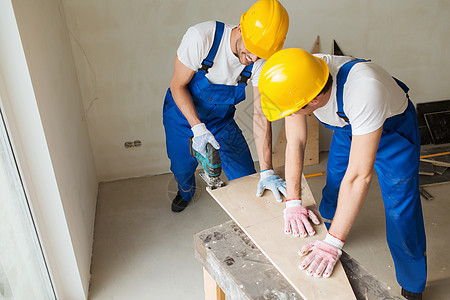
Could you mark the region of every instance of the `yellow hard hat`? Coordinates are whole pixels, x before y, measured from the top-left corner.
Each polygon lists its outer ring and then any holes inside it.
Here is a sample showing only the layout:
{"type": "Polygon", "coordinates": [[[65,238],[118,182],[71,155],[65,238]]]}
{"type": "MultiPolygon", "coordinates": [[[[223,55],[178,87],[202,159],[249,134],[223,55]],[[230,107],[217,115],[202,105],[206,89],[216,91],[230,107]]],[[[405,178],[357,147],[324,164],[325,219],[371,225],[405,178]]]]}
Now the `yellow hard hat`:
{"type": "Polygon", "coordinates": [[[289,17],[286,10],[278,0],[259,0],[246,12],[242,14],[240,22],[242,35],[244,44],[247,50],[259,57],[264,59],[268,59],[274,53],[282,49],[285,40],[289,25],[289,17]]]}
{"type": "Polygon", "coordinates": [[[270,57],[262,68],[258,85],[261,96],[261,103],[263,111],[269,121],[274,121],[290,115],[300,109],[316,97],[322,90],[326,84],[329,76],[329,68],[325,61],[301,49],[291,48],[279,51],[270,57]]]}

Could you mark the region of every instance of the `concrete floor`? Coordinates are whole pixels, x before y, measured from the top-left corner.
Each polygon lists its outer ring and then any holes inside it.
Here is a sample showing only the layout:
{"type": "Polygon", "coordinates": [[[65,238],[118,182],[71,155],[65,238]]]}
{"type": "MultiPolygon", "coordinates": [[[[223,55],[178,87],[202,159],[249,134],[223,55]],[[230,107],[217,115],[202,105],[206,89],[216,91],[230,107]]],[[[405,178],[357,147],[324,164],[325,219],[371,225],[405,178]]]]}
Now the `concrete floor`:
{"type": "MultiPolygon", "coordinates": [[[[230,219],[208,194],[200,182],[195,198],[186,210],[177,214],[170,212],[171,199],[177,194],[173,175],[167,174],[102,183],[99,188],[99,193],[96,220],[89,300],[124,299],[161,299],[168,300],[175,299],[192,300],[204,299],[202,266],[194,256],[193,234],[202,230],[222,223],[230,219]]],[[[393,263],[385,239],[384,209],[376,176],[374,176],[366,201],[345,244],[345,251],[357,260],[370,272],[387,285],[393,295],[399,296],[400,288],[395,279],[393,263]]],[[[427,235],[428,271],[428,281],[424,299],[437,300],[450,299],[450,241],[448,232],[450,232],[450,204],[449,200],[450,184],[426,188],[435,198],[431,201],[422,200],[427,235]]],[[[321,197],[321,190],[325,183],[325,176],[308,178],[308,182],[318,204],[321,197]]],[[[320,165],[306,167],[303,173],[308,174],[326,171],[327,153],[322,153],[320,165]]]]}

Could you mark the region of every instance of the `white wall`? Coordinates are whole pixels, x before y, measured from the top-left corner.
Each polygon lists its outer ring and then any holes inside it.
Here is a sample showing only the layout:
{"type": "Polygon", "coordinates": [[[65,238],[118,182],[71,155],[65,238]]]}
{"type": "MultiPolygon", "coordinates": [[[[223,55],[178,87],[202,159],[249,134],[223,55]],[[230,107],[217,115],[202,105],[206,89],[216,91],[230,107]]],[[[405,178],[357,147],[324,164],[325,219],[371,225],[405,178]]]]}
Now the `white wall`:
{"type": "Polygon", "coordinates": [[[89,282],[97,188],[97,180],[93,157],[82,105],[81,96],[65,19],[59,0],[13,0],[11,8],[11,1],[1,1],[0,69],[2,103],[27,192],[43,244],[52,277],[60,299],[86,299],[89,282]]]}
{"type": "MultiPolygon", "coordinates": [[[[65,7],[81,89],[98,175],[101,180],[106,180],[152,174],[168,171],[168,160],[165,153],[164,133],[162,123],[162,101],[173,71],[173,59],[182,36],[189,26],[199,22],[216,19],[230,23],[237,23],[241,13],[249,8],[254,2],[249,0],[195,0],[191,1],[177,0],[135,0],[131,1],[113,0],[62,0],[65,7]],[[142,140],[143,146],[129,150],[123,147],[124,141],[142,140]]],[[[317,35],[321,37],[322,52],[330,54],[333,38],[346,54],[364,58],[370,58],[407,83],[411,88],[411,96],[414,103],[446,99],[450,98],[450,86],[446,82],[450,60],[446,52],[450,45],[450,4],[445,0],[428,1],[412,0],[378,1],[325,0],[321,1],[295,0],[282,0],[290,16],[290,26],[285,46],[311,49],[317,35]]],[[[251,101],[239,105],[237,117],[247,139],[251,143],[251,101]]],[[[321,150],[328,149],[327,137],[321,139],[321,150]]]]}

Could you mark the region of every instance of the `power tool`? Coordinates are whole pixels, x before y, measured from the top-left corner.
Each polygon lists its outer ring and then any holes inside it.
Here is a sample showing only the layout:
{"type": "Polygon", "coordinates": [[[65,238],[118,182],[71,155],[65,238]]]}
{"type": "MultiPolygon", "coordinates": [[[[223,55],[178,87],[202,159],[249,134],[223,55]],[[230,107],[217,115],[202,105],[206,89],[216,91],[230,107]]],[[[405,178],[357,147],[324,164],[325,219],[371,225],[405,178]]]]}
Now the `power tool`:
{"type": "Polygon", "coordinates": [[[192,157],[196,158],[199,164],[203,170],[199,174],[200,178],[212,189],[219,187],[221,187],[225,185],[223,181],[219,177],[222,171],[220,155],[218,150],[213,147],[210,143],[207,143],[206,148],[206,158],[202,155],[193,148],[192,141],[193,137],[189,138],[190,153],[192,157]]]}

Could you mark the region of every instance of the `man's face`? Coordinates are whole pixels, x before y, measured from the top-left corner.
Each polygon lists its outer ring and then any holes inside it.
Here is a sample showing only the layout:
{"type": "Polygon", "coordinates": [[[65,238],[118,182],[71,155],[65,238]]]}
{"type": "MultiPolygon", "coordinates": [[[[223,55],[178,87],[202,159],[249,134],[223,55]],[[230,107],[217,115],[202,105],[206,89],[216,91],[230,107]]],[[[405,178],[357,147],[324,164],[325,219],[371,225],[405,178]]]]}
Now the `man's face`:
{"type": "Polygon", "coordinates": [[[318,107],[314,105],[310,102],[302,108],[298,110],[294,113],[292,114],[297,115],[307,115],[311,113],[318,108],[318,107]]]}
{"type": "Polygon", "coordinates": [[[237,40],[236,44],[237,56],[241,64],[247,66],[255,62],[260,58],[253,54],[246,49],[243,41],[242,36],[237,40]]]}
{"type": "Polygon", "coordinates": [[[328,103],[331,93],[331,88],[324,94],[320,94],[317,96],[306,105],[302,108],[296,111],[293,115],[307,115],[313,112],[317,109],[324,106],[328,103]]]}

